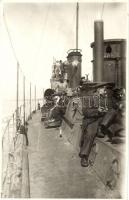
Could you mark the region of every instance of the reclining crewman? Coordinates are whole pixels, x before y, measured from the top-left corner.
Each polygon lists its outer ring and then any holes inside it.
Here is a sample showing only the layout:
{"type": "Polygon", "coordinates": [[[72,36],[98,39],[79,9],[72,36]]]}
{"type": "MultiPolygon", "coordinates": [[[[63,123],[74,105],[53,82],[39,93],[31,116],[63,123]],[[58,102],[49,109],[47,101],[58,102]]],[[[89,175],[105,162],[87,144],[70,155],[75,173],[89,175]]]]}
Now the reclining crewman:
{"type": "MultiPolygon", "coordinates": [[[[93,106],[85,107],[83,105],[83,109],[82,109],[84,117],[83,119],[82,128],[82,133],[80,141],[80,151],[79,155],[81,159],[81,166],[86,167],[88,166],[88,159],[91,149],[93,145],[94,139],[97,133],[98,126],[104,115],[106,113],[102,111],[98,108],[100,107],[93,106]]],[[[91,91],[90,98],[91,98],[90,101],[92,100],[94,101],[94,96],[99,97],[100,89],[97,90],[91,91]]],[[[99,98],[98,100],[100,100],[99,98]]],[[[92,103],[94,104],[94,102],[92,103]]]]}

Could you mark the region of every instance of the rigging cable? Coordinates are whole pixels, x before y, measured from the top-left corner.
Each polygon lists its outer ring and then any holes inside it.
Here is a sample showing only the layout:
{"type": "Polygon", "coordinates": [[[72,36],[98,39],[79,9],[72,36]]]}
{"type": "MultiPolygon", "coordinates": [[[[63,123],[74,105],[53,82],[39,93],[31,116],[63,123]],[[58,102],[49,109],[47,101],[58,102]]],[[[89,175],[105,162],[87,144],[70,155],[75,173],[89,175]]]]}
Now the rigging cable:
{"type": "MultiPolygon", "coordinates": [[[[13,55],[17,63],[17,65],[19,69],[20,74],[18,75],[22,74],[21,75],[24,76],[24,73],[20,65],[20,63],[17,56],[14,46],[11,36],[8,26],[6,19],[5,12],[3,8],[3,21],[5,26],[5,30],[6,29],[9,40],[10,45],[13,53],[13,55]]],[[[19,81],[21,79],[21,81],[23,81],[23,78],[22,80],[21,77],[22,76],[19,76],[19,79],[20,77],[19,81]]],[[[30,83],[30,82],[27,77],[26,81],[30,83]]],[[[21,87],[19,87],[19,92],[21,89],[21,87]]]]}
{"type": "Polygon", "coordinates": [[[104,11],[105,5],[105,3],[103,3],[101,15],[101,19],[102,21],[104,11]]]}
{"type": "Polygon", "coordinates": [[[19,69],[20,71],[23,75],[24,77],[24,73],[20,65],[20,63],[15,50],[13,42],[11,36],[8,26],[5,14],[5,10],[3,8],[3,19],[5,26],[5,28],[7,32],[10,44],[13,54],[18,66],[19,66],[19,69]]]}
{"type": "MultiPolygon", "coordinates": [[[[68,50],[68,48],[67,46],[71,43],[69,41],[70,38],[68,36],[68,40],[67,37],[65,37],[65,43],[63,47],[64,47],[62,50],[61,55],[61,59],[65,53],[66,55],[66,52],[68,50]],[[67,47],[67,50],[66,50],[66,46],[67,47]]],[[[76,17],[76,13],[74,11],[70,13],[73,13],[73,15],[70,19],[72,20],[69,20],[70,24],[69,22],[69,27],[72,27],[73,24],[75,27],[75,23],[76,19],[75,21],[76,17]]],[[[59,44],[59,42],[61,39],[62,38],[58,36],[58,38],[57,36],[58,40],[57,44],[59,44]]],[[[73,48],[74,46],[74,36],[71,40],[73,44],[73,48]]],[[[58,55],[60,53],[60,49],[58,52],[59,52],[58,55]]],[[[70,50],[72,48],[70,47],[69,47],[70,50]]],[[[59,32],[60,34],[60,30],[59,28],[59,32]]],[[[58,47],[57,49],[59,49],[58,47]]]]}
{"type": "Polygon", "coordinates": [[[15,51],[11,37],[8,27],[6,20],[4,9],[3,10],[3,19],[5,26],[8,36],[10,43],[13,53],[14,57],[16,60],[17,64],[19,64],[19,62],[15,51]]]}
{"type": "Polygon", "coordinates": [[[41,29],[41,33],[38,46],[35,58],[35,61],[32,63],[36,64],[38,57],[39,54],[41,49],[41,42],[43,38],[44,34],[43,33],[45,32],[45,28],[47,24],[48,20],[48,17],[50,9],[51,3],[48,7],[48,8],[44,21],[45,22],[43,27],[43,24],[41,28],[43,29],[41,29]]]}

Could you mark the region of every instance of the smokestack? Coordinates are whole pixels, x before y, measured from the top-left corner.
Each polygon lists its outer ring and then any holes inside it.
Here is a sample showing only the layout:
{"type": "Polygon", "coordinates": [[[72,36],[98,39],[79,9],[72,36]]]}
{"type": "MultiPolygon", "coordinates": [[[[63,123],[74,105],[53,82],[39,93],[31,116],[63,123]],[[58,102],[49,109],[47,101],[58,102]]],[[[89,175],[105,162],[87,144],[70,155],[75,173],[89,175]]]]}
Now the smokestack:
{"type": "Polygon", "coordinates": [[[68,73],[69,87],[71,88],[75,88],[79,86],[81,78],[81,68],[82,56],[81,51],[80,49],[76,50],[78,49],[71,49],[73,50],[69,50],[68,53],[67,60],[69,64],[68,69],[68,73]]]}
{"type": "Polygon", "coordinates": [[[104,65],[104,43],[103,28],[103,21],[101,20],[96,20],[94,23],[94,40],[95,44],[94,59],[95,57],[94,63],[95,61],[94,66],[94,81],[97,82],[101,82],[103,81],[104,65]]]}

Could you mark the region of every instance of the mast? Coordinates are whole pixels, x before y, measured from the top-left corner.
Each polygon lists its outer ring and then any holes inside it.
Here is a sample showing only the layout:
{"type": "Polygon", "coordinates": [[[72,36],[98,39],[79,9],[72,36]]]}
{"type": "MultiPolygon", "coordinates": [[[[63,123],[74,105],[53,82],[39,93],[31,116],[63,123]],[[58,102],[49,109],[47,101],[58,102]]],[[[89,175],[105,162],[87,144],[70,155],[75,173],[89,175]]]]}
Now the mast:
{"type": "Polygon", "coordinates": [[[79,19],[79,3],[77,1],[76,10],[76,49],[78,49],[78,35],[79,23],[78,25],[79,19]]]}

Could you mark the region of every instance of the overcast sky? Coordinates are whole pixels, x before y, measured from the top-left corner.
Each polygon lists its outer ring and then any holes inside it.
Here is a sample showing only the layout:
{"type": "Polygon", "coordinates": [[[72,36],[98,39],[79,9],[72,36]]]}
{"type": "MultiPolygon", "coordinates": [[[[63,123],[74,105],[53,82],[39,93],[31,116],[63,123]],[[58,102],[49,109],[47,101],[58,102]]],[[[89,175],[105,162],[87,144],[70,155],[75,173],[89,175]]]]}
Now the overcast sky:
{"type": "MultiPolygon", "coordinates": [[[[53,58],[65,61],[69,49],[75,48],[75,41],[76,3],[6,3],[3,5],[4,9],[4,14],[8,28],[9,33],[11,37],[15,52],[27,81],[26,83],[29,91],[29,82],[36,84],[39,91],[37,93],[41,95],[42,88],[46,88],[50,87],[50,81],[53,58]]],[[[92,51],[90,44],[94,39],[94,20],[98,19],[101,16],[104,22],[104,39],[121,38],[126,38],[127,21],[126,23],[127,11],[126,4],[118,3],[105,3],[103,8],[103,3],[79,3],[79,48],[82,49],[82,75],[89,73],[92,79],[92,66],[91,62],[92,58],[92,51]]],[[[10,44],[5,23],[3,23],[2,30],[2,38],[3,44],[0,61],[2,68],[2,75],[1,79],[4,86],[2,90],[3,97],[8,98],[15,98],[16,94],[16,62],[10,44]]],[[[22,89],[22,74],[20,71],[20,85],[22,89]]]]}

